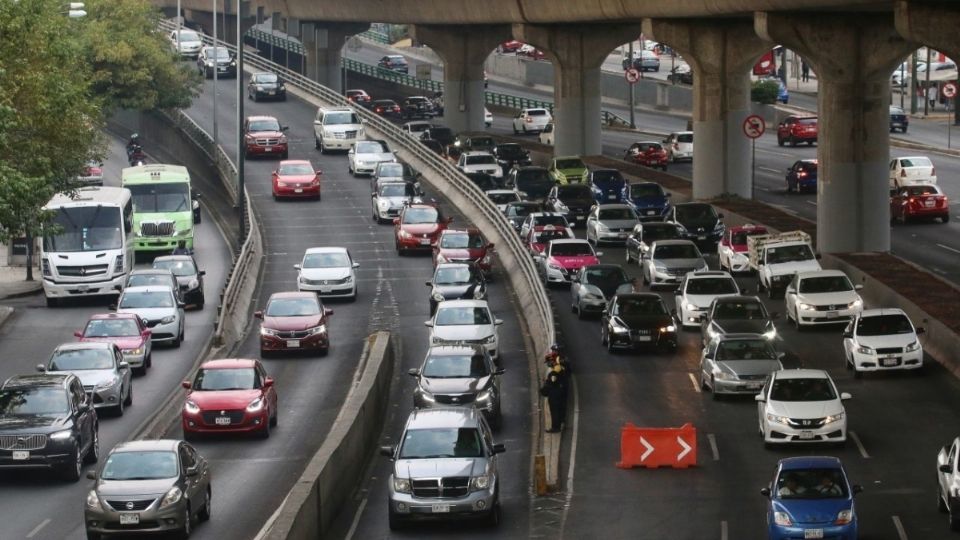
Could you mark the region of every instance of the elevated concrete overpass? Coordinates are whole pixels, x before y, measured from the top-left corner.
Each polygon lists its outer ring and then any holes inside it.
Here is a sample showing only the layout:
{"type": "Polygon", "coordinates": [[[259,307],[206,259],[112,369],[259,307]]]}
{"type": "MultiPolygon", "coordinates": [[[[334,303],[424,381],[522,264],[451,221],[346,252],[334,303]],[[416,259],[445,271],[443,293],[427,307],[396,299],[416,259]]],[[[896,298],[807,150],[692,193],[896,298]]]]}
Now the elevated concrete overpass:
{"type": "MultiPolygon", "coordinates": [[[[799,52],[818,74],[820,111],[818,213],[818,248],[825,252],[888,251],[890,246],[887,180],[889,153],[888,109],[890,72],[913,50],[925,44],[960,59],[960,2],[916,0],[594,0],[489,0],[455,5],[443,0],[350,0],[254,0],[241,2],[241,17],[237,19],[235,2],[218,0],[220,13],[225,14],[222,37],[233,42],[237,20],[246,27],[267,13],[280,23],[280,29],[301,39],[307,52],[306,74],[327,86],[339,90],[341,49],[347,38],[366,29],[370,22],[413,23],[416,40],[432,47],[445,62],[445,123],[456,130],[483,130],[483,61],[498,43],[514,37],[542,49],[555,66],[555,153],[590,155],[600,153],[600,67],[611,50],[643,33],[680,51],[694,69],[694,126],[696,146],[692,193],[701,200],[727,194],[750,198],[749,144],[740,129],[749,108],[750,86],[749,69],[760,55],[778,43],[799,52]]],[[[181,0],[186,16],[211,30],[211,5],[205,0],[181,0]]],[[[154,0],[158,6],[175,9],[176,0],[154,0]]]]}

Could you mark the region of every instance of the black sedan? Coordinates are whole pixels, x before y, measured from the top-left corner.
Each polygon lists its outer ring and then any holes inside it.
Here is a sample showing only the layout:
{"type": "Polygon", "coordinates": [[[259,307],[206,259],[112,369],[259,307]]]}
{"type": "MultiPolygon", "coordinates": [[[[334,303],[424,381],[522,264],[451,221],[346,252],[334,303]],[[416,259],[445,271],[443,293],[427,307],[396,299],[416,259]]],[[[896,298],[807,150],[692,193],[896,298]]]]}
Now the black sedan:
{"type": "Polygon", "coordinates": [[[436,114],[433,104],[429,99],[423,96],[412,96],[405,99],[401,107],[402,118],[407,119],[428,119],[433,118],[436,114]]]}
{"type": "Polygon", "coordinates": [[[768,312],[762,302],[755,296],[738,296],[720,296],[712,302],[705,315],[701,315],[701,325],[702,341],[704,345],[716,337],[727,334],[740,333],[759,334],[771,341],[777,337],[777,331],[773,321],[779,314],[768,312]]]}
{"type": "Polygon", "coordinates": [[[898,130],[904,133],[907,132],[909,125],[909,118],[904,110],[895,106],[890,106],[889,111],[889,131],[892,133],[898,130]]]}
{"type": "Polygon", "coordinates": [[[256,102],[262,99],[274,99],[282,101],[286,101],[286,89],[283,82],[276,73],[268,72],[253,73],[247,87],[248,98],[256,102]]]}
{"type": "Polygon", "coordinates": [[[378,115],[388,119],[401,119],[401,107],[393,100],[386,99],[384,100],[377,100],[372,103],[371,107],[372,111],[378,115]]]}
{"type": "Polygon", "coordinates": [[[529,214],[543,211],[543,207],[540,203],[525,201],[507,203],[504,210],[504,214],[515,230],[519,233],[523,223],[529,214]]]}
{"type": "Polygon", "coordinates": [[[486,285],[482,272],[472,263],[458,263],[440,263],[436,267],[432,280],[426,282],[426,286],[431,288],[429,304],[431,317],[435,312],[438,304],[446,300],[469,299],[481,300],[486,298],[486,285]]]}
{"type": "Polygon", "coordinates": [[[181,295],[185,304],[193,305],[202,310],[205,302],[203,280],[206,271],[199,270],[195,260],[192,255],[171,255],[154,258],[153,269],[169,269],[176,278],[179,285],[181,295]]]}
{"type": "Polygon", "coordinates": [[[502,169],[505,173],[515,166],[527,166],[533,164],[528,151],[520,145],[516,143],[503,143],[496,145],[493,149],[493,153],[502,169]]]}
{"type": "Polygon", "coordinates": [[[673,318],[660,296],[655,293],[627,293],[614,296],[602,313],[601,324],[601,342],[611,352],[620,349],[628,349],[632,350],[642,347],[653,347],[668,351],[674,351],[677,347],[677,333],[673,318]]]}

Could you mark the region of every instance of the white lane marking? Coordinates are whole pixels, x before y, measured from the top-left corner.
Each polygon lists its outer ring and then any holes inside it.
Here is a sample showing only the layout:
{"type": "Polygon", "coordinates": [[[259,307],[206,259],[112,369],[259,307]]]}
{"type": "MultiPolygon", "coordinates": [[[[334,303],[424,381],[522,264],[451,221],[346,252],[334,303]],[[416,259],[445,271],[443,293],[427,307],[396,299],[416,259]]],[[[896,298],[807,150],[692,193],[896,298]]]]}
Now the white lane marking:
{"type": "Polygon", "coordinates": [[[871,457],[867,452],[865,448],[857,434],[853,431],[849,431],[849,436],[854,442],[858,449],[858,450],[863,458],[868,459],[871,457]]]}
{"type": "Polygon", "coordinates": [[[768,149],[758,148],[757,151],[760,152],[776,155],[789,157],[793,157],[793,154],[788,153],[769,150],[768,149]]]}
{"type": "Polygon", "coordinates": [[[960,254],[960,250],[938,243],[937,242],[937,246],[952,252],[960,254]]]}
{"type": "Polygon", "coordinates": [[[728,525],[727,521],[721,521],[721,540],[728,540],[728,525]]]}
{"type": "Polygon", "coordinates": [[[32,538],[41,530],[52,521],[48,518],[44,520],[26,535],[26,538],[32,538]]]}
{"type": "Polygon", "coordinates": [[[369,499],[365,496],[361,502],[359,506],[356,514],[346,535],[345,540],[351,540],[357,529],[364,510],[367,503],[369,499]]]}
{"type": "Polygon", "coordinates": [[[702,392],[702,390],[699,383],[696,378],[694,374],[688,372],[688,375],[694,388],[695,392],[700,393],[702,392]]]}
{"type": "Polygon", "coordinates": [[[897,531],[898,536],[899,540],[908,540],[908,537],[899,516],[893,514],[892,520],[897,531]]]}
{"type": "Polygon", "coordinates": [[[708,442],[709,442],[714,461],[719,461],[720,457],[715,435],[711,433],[707,434],[708,442]]]}
{"type": "Polygon", "coordinates": [[[572,428],[571,447],[567,477],[566,495],[564,507],[561,519],[561,532],[560,536],[562,539],[568,512],[572,505],[572,499],[574,492],[574,477],[576,457],[578,442],[579,408],[579,396],[576,376],[571,376],[572,387],[573,391],[573,413],[572,428]]]}
{"type": "Polygon", "coordinates": [[[815,206],[817,206],[817,203],[814,201],[806,200],[805,203],[815,206]]]}
{"type": "Polygon", "coordinates": [[[774,173],[779,173],[780,171],[779,169],[775,169],[761,166],[757,169],[774,173]]]}

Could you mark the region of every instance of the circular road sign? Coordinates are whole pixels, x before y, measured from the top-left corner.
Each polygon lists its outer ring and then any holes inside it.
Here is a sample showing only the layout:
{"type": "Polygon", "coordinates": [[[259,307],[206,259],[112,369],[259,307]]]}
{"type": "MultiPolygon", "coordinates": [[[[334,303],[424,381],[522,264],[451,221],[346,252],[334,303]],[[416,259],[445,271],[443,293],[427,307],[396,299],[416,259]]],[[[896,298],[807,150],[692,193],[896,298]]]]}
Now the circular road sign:
{"type": "Polygon", "coordinates": [[[752,139],[758,138],[764,134],[765,130],[765,122],[759,115],[750,115],[743,121],[743,131],[746,136],[752,139]]]}
{"type": "Polygon", "coordinates": [[[956,83],[948,82],[943,84],[941,91],[944,97],[950,99],[954,98],[957,94],[958,89],[956,83]]]}
{"type": "Polygon", "coordinates": [[[627,82],[631,84],[635,84],[640,80],[641,74],[639,70],[635,68],[630,68],[625,71],[624,75],[627,82]]]}

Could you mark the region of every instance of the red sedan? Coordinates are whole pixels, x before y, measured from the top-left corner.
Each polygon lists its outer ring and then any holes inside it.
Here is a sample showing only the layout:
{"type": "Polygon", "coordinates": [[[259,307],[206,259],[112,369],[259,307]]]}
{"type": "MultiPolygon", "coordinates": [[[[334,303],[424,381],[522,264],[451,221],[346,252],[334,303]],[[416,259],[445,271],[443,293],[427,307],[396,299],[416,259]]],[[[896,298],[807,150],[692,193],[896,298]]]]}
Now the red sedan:
{"type": "Polygon", "coordinates": [[[492,255],[493,243],[489,243],[476,228],[471,228],[466,230],[445,230],[440,234],[439,239],[433,247],[433,259],[434,265],[445,262],[474,262],[485,276],[489,276],[492,270],[492,255]]]}
{"type": "Polygon", "coordinates": [[[405,207],[398,218],[394,218],[395,245],[398,255],[402,255],[411,250],[431,250],[433,245],[437,240],[441,232],[446,229],[453,218],[444,218],[439,209],[434,206],[426,204],[414,204],[405,207]]]}
{"type": "Polygon", "coordinates": [[[277,119],[269,116],[252,116],[245,119],[244,126],[245,156],[249,158],[256,156],[271,156],[278,155],[283,159],[288,158],[288,141],[284,132],[289,128],[281,127],[277,119]]]}
{"type": "Polygon", "coordinates": [[[151,331],[144,325],[143,321],[138,315],[131,313],[109,313],[92,315],[82,331],[75,331],[74,335],[82,342],[108,342],[116,344],[123,354],[124,359],[136,373],[141,374],[145,373],[147,368],[151,367],[152,360],[151,331]]]}
{"type": "Polygon", "coordinates": [[[937,185],[917,185],[915,186],[905,186],[891,191],[890,202],[891,221],[899,221],[904,224],[910,219],[919,218],[940,219],[943,224],[949,222],[949,203],[948,198],[937,185]]]}
{"type": "Polygon", "coordinates": [[[777,140],[779,146],[783,146],[788,143],[793,147],[802,142],[812,145],[817,142],[818,134],[818,118],[815,116],[789,116],[777,126],[777,140]]]}
{"type": "Polygon", "coordinates": [[[255,433],[263,438],[269,437],[271,428],[277,424],[277,395],[272,377],[267,376],[261,362],[253,359],[222,359],[205,362],[199,369],[193,381],[185,381],[181,384],[188,390],[182,414],[182,427],[185,440],[191,440],[202,434],[225,433],[255,433]]]}
{"type": "Polygon", "coordinates": [[[666,149],[658,142],[638,142],[631,145],[627,150],[625,154],[625,160],[633,162],[637,164],[653,168],[660,168],[665,171],[667,170],[668,156],[666,149]]]}
{"type": "Polygon", "coordinates": [[[305,160],[289,160],[281,161],[277,170],[272,173],[272,193],[275,200],[282,198],[306,198],[321,199],[321,186],[320,179],[322,172],[314,169],[310,162],[305,160]]]}
{"type": "Polygon", "coordinates": [[[368,93],[361,89],[350,89],[345,92],[345,95],[348,100],[364,107],[369,107],[372,101],[372,97],[368,93]]]}
{"type": "Polygon", "coordinates": [[[315,292],[282,292],[271,295],[264,310],[255,312],[254,317],[262,320],[260,331],[260,348],[261,356],[265,357],[274,352],[307,351],[315,351],[325,355],[328,351],[330,343],[327,325],[328,317],[333,314],[333,310],[325,307],[321,304],[315,292]]]}

